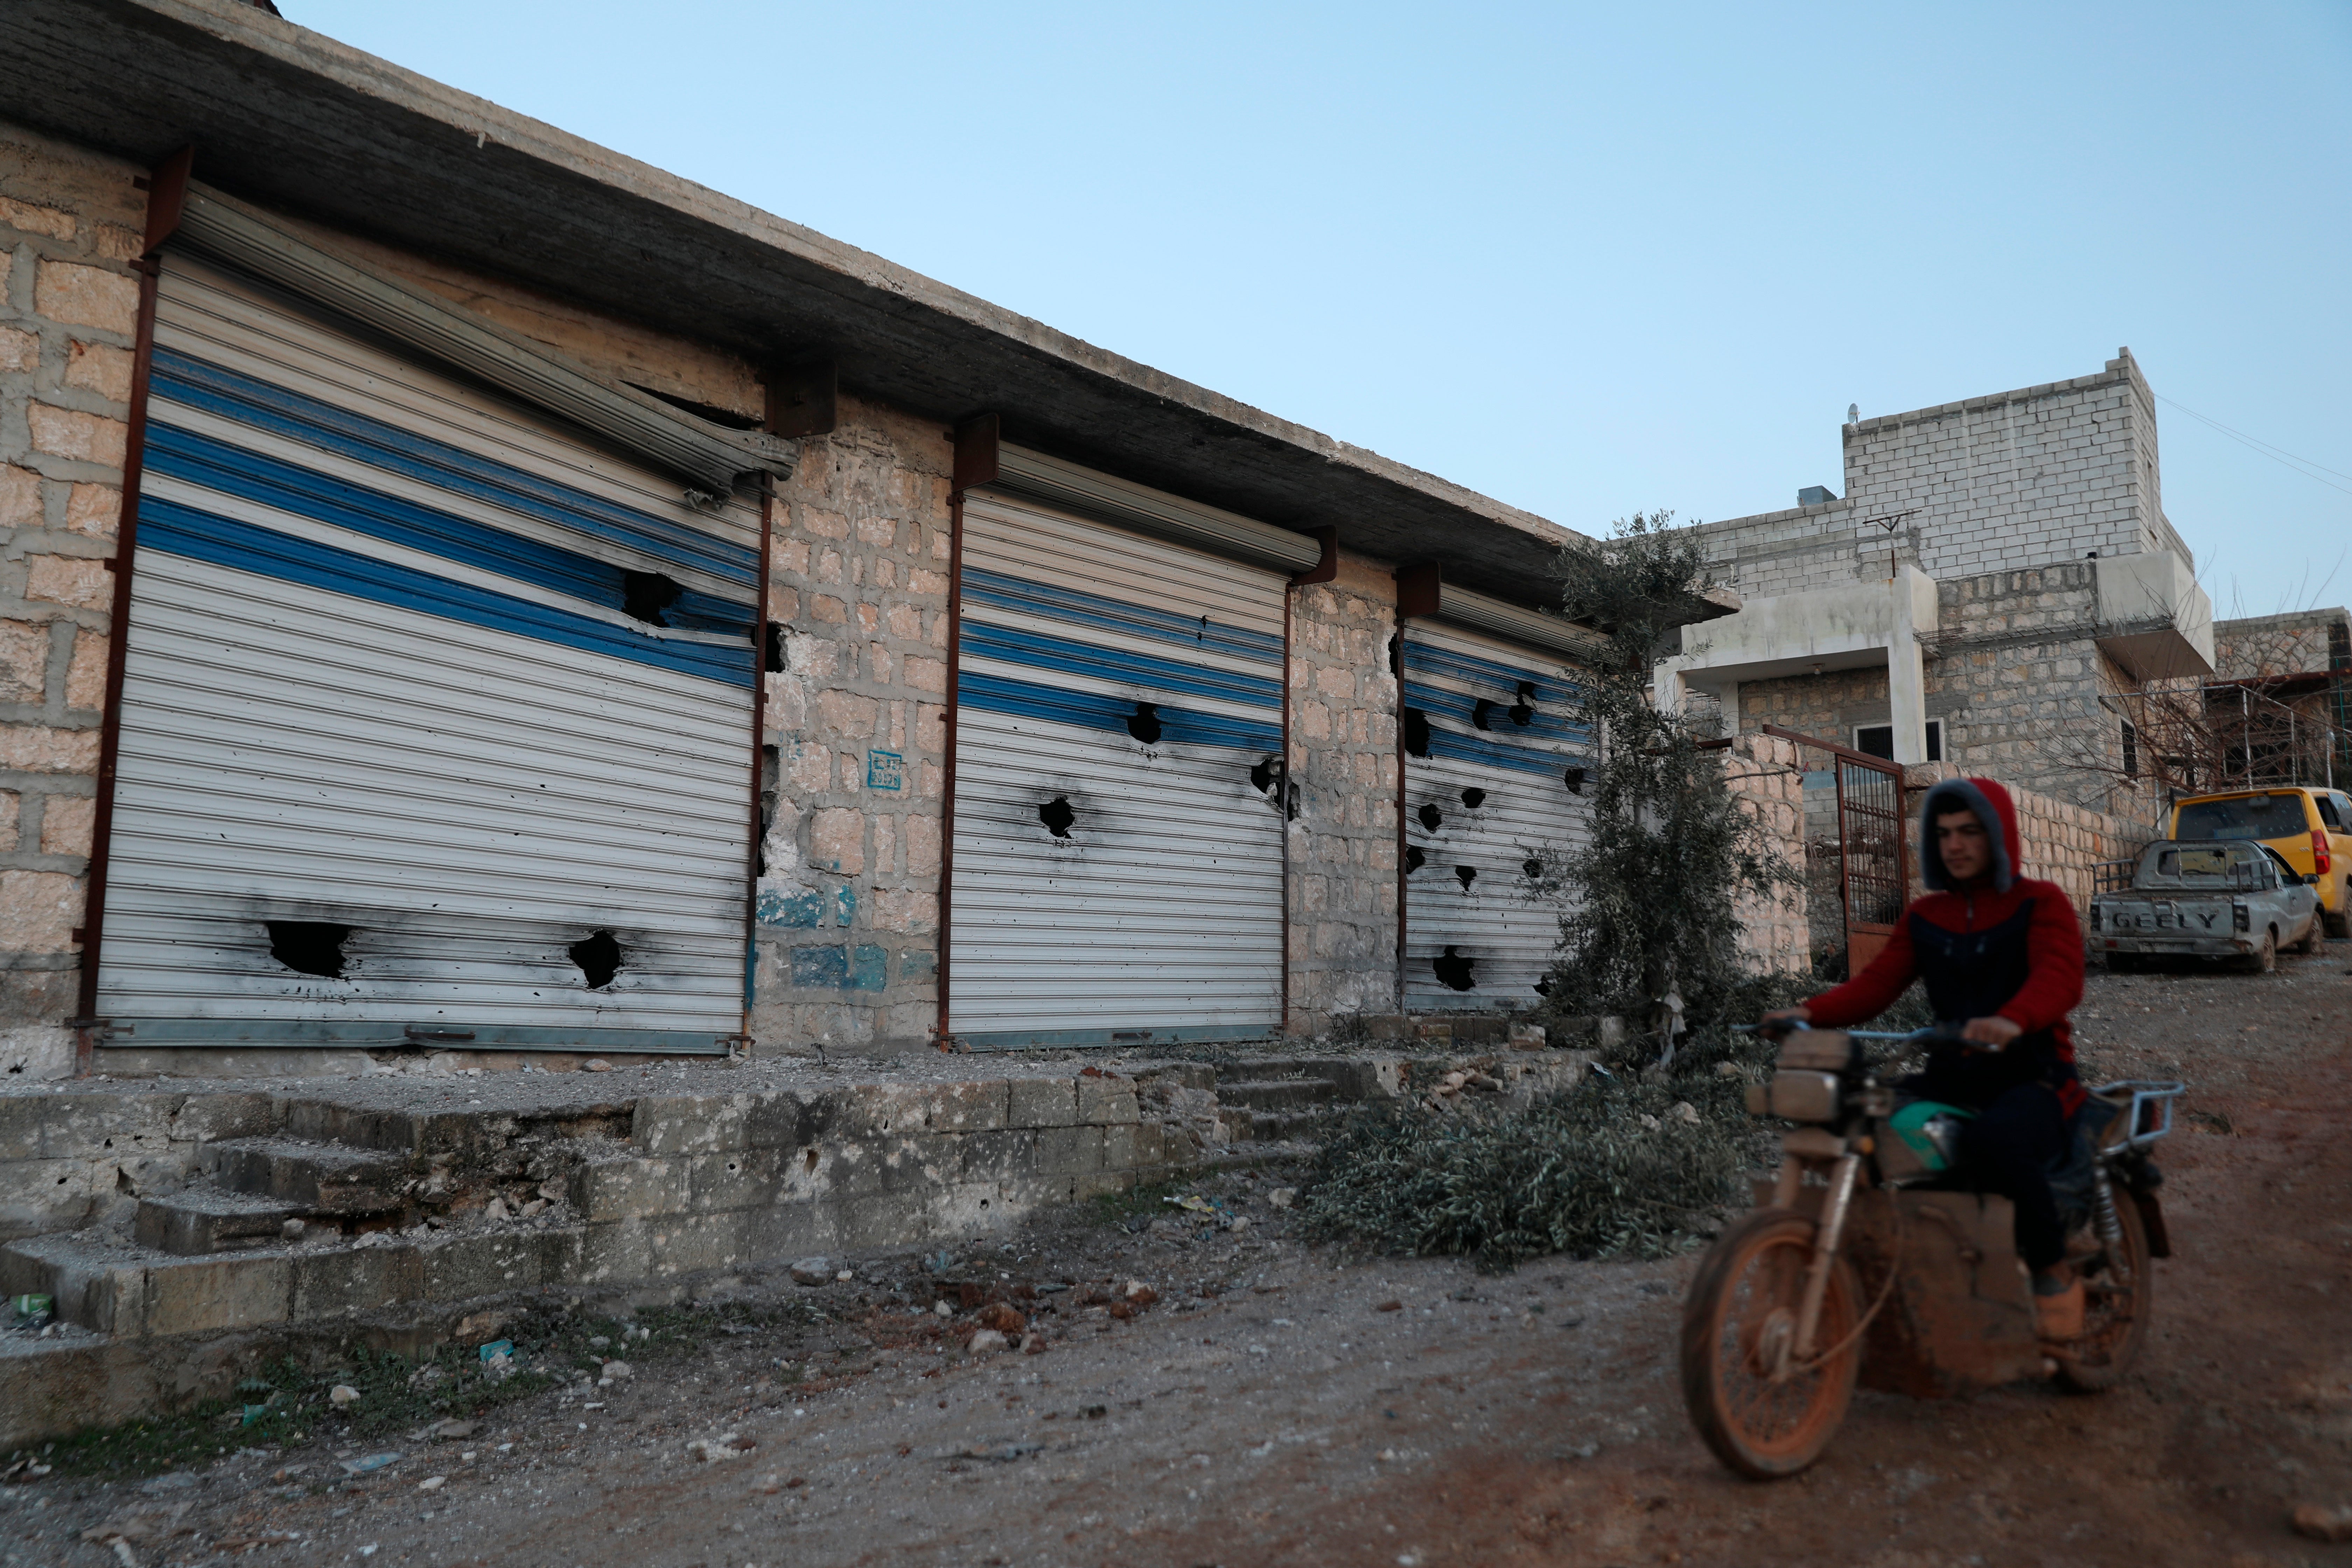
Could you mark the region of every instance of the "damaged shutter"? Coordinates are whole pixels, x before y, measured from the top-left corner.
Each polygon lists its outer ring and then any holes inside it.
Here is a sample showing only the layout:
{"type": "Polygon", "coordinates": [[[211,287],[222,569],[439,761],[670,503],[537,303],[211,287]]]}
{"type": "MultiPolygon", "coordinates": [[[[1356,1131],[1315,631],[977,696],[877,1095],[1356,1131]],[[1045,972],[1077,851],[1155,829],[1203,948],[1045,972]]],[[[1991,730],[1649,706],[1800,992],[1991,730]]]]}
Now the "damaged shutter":
{"type": "Polygon", "coordinates": [[[717,1050],[741,1021],[759,510],[741,497],[689,504],[677,480],[589,444],[568,426],[394,355],[333,318],[207,264],[167,255],[159,292],[98,984],[116,1045],[387,1046],[656,1051],[717,1050]]]}
{"type": "Polygon", "coordinates": [[[1247,1037],[1274,1032],[1281,1020],[1282,830],[1278,812],[1285,578],[1271,571],[1006,496],[973,491],[963,507],[949,1016],[956,1035],[979,1046],[1074,1045],[1247,1037]]]}
{"type": "Polygon", "coordinates": [[[1569,718],[1576,678],[1556,656],[1448,625],[1412,622],[1402,631],[1400,647],[1404,697],[1406,883],[1405,1004],[1410,1011],[1497,1007],[1532,1003],[1556,952],[1559,911],[1528,895],[1542,863],[1588,837],[1584,777],[1591,760],[1589,735],[1569,718]]]}

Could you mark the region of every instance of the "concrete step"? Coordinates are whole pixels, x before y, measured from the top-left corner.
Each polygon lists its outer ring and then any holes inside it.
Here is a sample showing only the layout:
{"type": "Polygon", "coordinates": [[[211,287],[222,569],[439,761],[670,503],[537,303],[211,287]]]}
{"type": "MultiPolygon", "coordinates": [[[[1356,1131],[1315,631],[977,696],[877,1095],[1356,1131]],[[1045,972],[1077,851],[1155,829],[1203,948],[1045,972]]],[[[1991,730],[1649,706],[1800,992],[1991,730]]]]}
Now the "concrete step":
{"type": "Polygon", "coordinates": [[[1345,1058],[1307,1057],[1255,1058],[1222,1063],[1216,1068],[1217,1081],[1221,1093],[1228,1084],[1290,1079],[1311,1079],[1327,1082],[1339,1082],[1351,1064],[1345,1058]]]}
{"type": "Polygon", "coordinates": [[[400,1207],[410,1175],[406,1156],[380,1150],[279,1137],[226,1140],[207,1145],[200,1152],[200,1167],[230,1191],[283,1200],[302,1213],[360,1215],[380,1214],[400,1207]]]}
{"type": "Polygon", "coordinates": [[[193,1256],[148,1246],[122,1234],[94,1229],[26,1238],[0,1247],[0,1293],[52,1295],[59,1321],[100,1333],[153,1338],[352,1321],[355,1315],[385,1312],[415,1319],[436,1304],[530,1291],[547,1283],[611,1272],[617,1255],[646,1239],[606,1226],[601,1251],[580,1224],[442,1231],[421,1237],[383,1231],[354,1237],[315,1229],[295,1238],[193,1256]]]}
{"type": "Polygon", "coordinates": [[[283,1239],[285,1222],[304,1216],[304,1208],[283,1199],[201,1185],[157,1197],[142,1197],[137,1206],[132,1235],[139,1245],[175,1256],[196,1256],[276,1245],[283,1239]]]}
{"type": "Polygon", "coordinates": [[[1224,1145],[1215,1153],[1202,1160],[1197,1168],[1202,1173],[1254,1169],[1308,1161],[1316,1154],[1318,1144],[1309,1141],[1248,1141],[1224,1145]]]}
{"type": "Polygon", "coordinates": [[[1216,1091],[1221,1106],[1267,1110],[1295,1109],[1328,1103],[1338,1098],[1338,1086],[1326,1078],[1291,1078],[1219,1082],[1216,1091]]]}
{"type": "Polygon", "coordinates": [[[1310,1142],[1348,1107],[1336,1104],[1318,1108],[1228,1112],[1222,1118],[1228,1140],[1234,1142],[1310,1142]]]}
{"type": "Polygon", "coordinates": [[[162,1255],[115,1241],[94,1230],[25,1238],[0,1247],[0,1290],[11,1296],[24,1292],[52,1296],[56,1320],[103,1333],[112,1331],[119,1304],[127,1304],[133,1312],[143,1298],[145,1257],[162,1255]]]}

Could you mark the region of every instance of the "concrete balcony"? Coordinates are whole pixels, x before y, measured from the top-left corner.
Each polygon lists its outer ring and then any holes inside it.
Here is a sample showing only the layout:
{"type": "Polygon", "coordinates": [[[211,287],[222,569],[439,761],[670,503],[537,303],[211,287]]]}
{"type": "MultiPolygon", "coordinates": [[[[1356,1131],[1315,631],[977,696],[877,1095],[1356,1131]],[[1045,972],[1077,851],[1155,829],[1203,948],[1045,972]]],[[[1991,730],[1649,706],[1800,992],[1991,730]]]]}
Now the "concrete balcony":
{"type": "Polygon", "coordinates": [[[2209,676],[2214,668],[2215,647],[2210,601],[2188,562],[2169,551],[2103,557],[2096,562],[2099,630],[2096,646],[2136,679],[2144,681],[2209,676]]]}
{"type": "Polygon", "coordinates": [[[1921,763],[1927,761],[1921,637],[1934,635],[1939,620],[1936,581],[1906,563],[1893,577],[1748,602],[1738,613],[1681,629],[1682,653],[1663,662],[1658,672],[1657,699],[1662,706],[1680,706],[1685,689],[1714,693],[1731,710],[1739,684],[1838,670],[1883,667],[1887,668],[1896,762],[1921,763]]]}

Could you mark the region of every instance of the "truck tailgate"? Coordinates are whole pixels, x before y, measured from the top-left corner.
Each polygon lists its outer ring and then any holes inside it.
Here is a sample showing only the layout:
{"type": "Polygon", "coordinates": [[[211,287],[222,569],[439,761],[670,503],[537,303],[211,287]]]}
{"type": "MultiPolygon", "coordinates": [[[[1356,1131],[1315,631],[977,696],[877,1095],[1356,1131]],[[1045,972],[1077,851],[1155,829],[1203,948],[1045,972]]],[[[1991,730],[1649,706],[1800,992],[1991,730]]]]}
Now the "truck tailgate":
{"type": "Polygon", "coordinates": [[[2107,934],[2146,936],[2176,935],[2201,938],[2229,938],[2233,932],[2232,904],[2228,898],[2134,898],[2109,895],[2097,900],[2103,929],[2107,934]]]}

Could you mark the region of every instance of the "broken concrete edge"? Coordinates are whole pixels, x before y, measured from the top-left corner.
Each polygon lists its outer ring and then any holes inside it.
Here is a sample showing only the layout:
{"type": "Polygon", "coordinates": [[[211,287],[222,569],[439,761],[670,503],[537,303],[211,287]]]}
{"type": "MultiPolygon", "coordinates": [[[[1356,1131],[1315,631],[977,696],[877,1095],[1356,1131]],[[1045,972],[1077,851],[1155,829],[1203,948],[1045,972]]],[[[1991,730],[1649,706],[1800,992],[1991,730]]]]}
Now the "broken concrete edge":
{"type": "Polygon", "coordinates": [[[184,1415],[231,1395],[240,1383],[289,1359],[309,1373],[330,1371],[359,1350],[423,1362],[446,1346],[486,1343],[517,1317],[532,1310],[631,1315],[647,1310],[724,1300],[740,1291],[750,1269],[723,1268],[620,1287],[535,1288],[421,1305],[401,1305],[314,1321],[140,1337],[95,1335],[47,1340],[14,1336],[0,1340],[0,1453],[139,1420],[184,1415]]]}
{"type": "MultiPolygon", "coordinates": [[[[645,1089],[611,1078],[514,1083],[529,1102],[478,1107],[383,1103],[400,1086],[320,1084],[262,1089],[82,1085],[0,1095],[0,1242],[124,1220],[138,1201],[172,1194],[219,1168],[233,1141],[285,1138],[394,1154],[418,1180],[483,1172],[503,1159],[513,1181],[568,1183],[598,1154],[634,1159],[751,1152],[759,1155],[730,1182],[775,1180],[773,1150],[817,1151],[824,1183],[863,1162],[940,1167],[961,1181],[1118,1163],[1138,1139],[1147,1163],[1181,1163],[1233,1142],[1272,1135],[1220,1098],[1220,1083],[1284,1078],[1328,1082],[1334,1100],[1371,1100],[1396,1096],[1425,1060],[1442,1074],[1449,1039],[1416,1040],[1420,1052],[1125,1064],[1129,1077],[1091,1068],[1071,1076],[1008,1077],[965,1082],[881,1079],[761,1088],[715,1073],[705,1084],[645,1089]],[[1118,1146],[1093,1156],[1066,1129],[1131,1129],[1103,1135],[1118,1146]],[[563,1168],[531,1173],[520,1163],[531,1146],[546,1148],[563,1168]],[[963,1150],[928,1146],[925,1140],[1006,1133],[963,1150]],[[845,1155],[843,1146],[895,1138],[894,1148],[845,1155]]],[[[680,1169],[663,1178],[712,1188],[719,1178],[680,1169]]],[[[573,1206],[593,1219],[600,1215],[591,1192],[572,1190],[573,1206]]],[[[1549,1052],[1522,1058],[1573,1058],[1577,1052],[1549,1052]]]]}
{"type": "MultiPolygon", "coordinates": [[[[154,1160],[140,1151],[175,1137],[195,1155],[180,1169],[249,1177],[227,1193],[195,1190],[186,1213],[288,1214],[324,1201],[317,1191],[278,1204],[251,1190],[283,1142],[299,1159],[482,1179],[474,1194],[516,1180],[562,1186],[565,1201],[543,1222],[429,1228],[406,1205],[396,1219],[280,1244],[261,1226],[252,1249],[183,1255],[127,1240],[121,1213],[0,1244],[0,1292],[51,1296],[58,1320],[97,1337],[0,1341],[0,1376],[37,1379],[0,1410],[72,1408],[80,1426],[213,1396],[215,1346],[274,1335],[307,1342],[355,1331],[412,1336],[484,1303],[514,1296],[679,1290],[694,1280],[775,1268],[812,1252],[885,1252],[1000,1235],[1038,1209],[1312,1154],[1293,1134],[1349,1104],[1491,1089],[1519,1099],[1575,1084],[1587,1063],[1582,1052],[1487,1054],[1265,1058],[1219,1068],[1204,1063],[1171,1063],[1135,1074],[845,1086],[709,1094],[646,1093],[624,1102],[549,1100],[534,1106],[420,1111],[249,1092],[56,1093],[0,1098],[0,1148],[33,1157],[0,1162],[0,1177],[59,1163],[154,1160]],[[50,1386],[97,1390],[90,1404],[55,1405],[50,1386]],[[1220,1088],[1251,1103],[1221,1105],[1220,1088]]],[[[140,1242],[169,1242],[183,1215],[143,1196],[137,1212],[140,1242]]]]}

